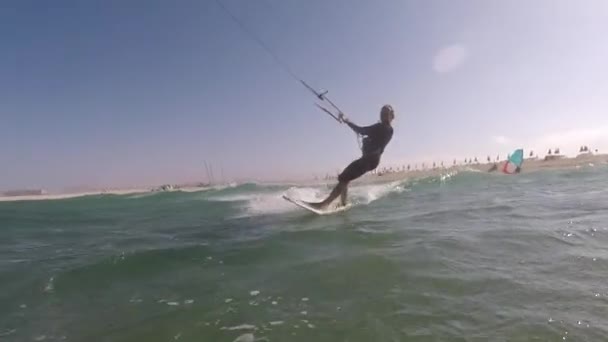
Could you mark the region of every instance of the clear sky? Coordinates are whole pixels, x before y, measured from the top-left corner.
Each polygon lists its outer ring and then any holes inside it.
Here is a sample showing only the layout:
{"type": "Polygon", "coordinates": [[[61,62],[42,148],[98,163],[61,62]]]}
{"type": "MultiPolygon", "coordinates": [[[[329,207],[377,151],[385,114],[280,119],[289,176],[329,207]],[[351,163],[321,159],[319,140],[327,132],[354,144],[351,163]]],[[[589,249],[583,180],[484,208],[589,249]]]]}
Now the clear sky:
{"type": "MultiPolygon", "coordinates": [[[[0,2],[0,189],[31,187],[54,189],[76,186],[122,186],[205,180],[204,160],[214,164],[217,179],[222,165],[227,178],[279,179],[333,173],[359,155],[354,134],[312,106],[315,99],[254,42],[212,1],[6,1],[0,2]]],[[[313,87],[330,89],[330,96],[356,124],[376,123],[380,107],[387,102],[396,108],[395,134],[386,151],[383,163],[461,158],[508,152],[517,147],[545,149],[558,146],[571,155],[582,145],[608,150],[608,0],[467,1],[341,0],[222,0],[226,6],[313,87]]]]}

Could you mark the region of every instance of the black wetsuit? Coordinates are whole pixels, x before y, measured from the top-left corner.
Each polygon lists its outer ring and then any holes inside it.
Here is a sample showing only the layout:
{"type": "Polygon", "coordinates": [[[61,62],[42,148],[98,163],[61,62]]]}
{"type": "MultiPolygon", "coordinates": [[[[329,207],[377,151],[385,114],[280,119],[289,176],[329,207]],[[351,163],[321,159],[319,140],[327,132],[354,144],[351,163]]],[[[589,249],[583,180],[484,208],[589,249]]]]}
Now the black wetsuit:
{"type": "Polygon", "coordinates": [[[349,182],[376,168],[380,162],[380,158],[385,148],[391,139],[393,134],[393,129],[389,124],[379,123],[365,127],[360,127],[352,123],[346,122],[355,132],[364,136],[362,150],[363,156],[349,164],[338,177],[339,182],[349,182]]]}

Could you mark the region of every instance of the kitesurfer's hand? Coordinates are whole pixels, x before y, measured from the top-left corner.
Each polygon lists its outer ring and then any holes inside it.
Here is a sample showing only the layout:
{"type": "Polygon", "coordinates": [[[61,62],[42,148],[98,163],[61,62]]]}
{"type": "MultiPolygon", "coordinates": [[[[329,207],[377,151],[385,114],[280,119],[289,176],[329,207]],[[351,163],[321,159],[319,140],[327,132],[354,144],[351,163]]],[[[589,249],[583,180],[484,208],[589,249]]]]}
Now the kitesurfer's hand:
{"type": "Polygon", "coordinates": [[[339,118],[342,123],[348,123],[348,118],[343,114],[345,113],[339,113],[339,118]]]}

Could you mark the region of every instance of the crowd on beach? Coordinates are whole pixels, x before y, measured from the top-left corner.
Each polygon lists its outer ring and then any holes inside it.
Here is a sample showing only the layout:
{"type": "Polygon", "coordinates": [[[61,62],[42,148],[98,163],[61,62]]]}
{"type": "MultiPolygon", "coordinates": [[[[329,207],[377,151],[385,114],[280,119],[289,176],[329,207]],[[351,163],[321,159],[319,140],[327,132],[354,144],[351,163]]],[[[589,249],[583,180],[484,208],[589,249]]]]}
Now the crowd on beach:
{"type": "MultiPolygon", "coordinates": [[[[488,170],[495,170],[496,165],[508,160],[510,156],[509,154],[502,156],[499,154],[494,157],[487,155],[485,159],[481,159],[476,156],[459,160],[455,158],[450,162],[438,161],[386,166],[380,167],[370,173],[371,175],[380,176],[399,173],[418,171],[429,171],[460,167],[472,167],[484,171],[488,171],[483,167],[487,166],[488,170]]],[[[568,158],[561,153],[560,147],[548,149],[546,154],[542,159],[538,154],[533,151],[527,152],[525,160],[532,161],[552,161],[568,158]]],[[[588,146],[584,145],[579,147],[579,155],[591,155],[599,153],[598,148],[592,151],[588,146]]],[[[336,176],[332,174],[326,174],[323,180],[332,180],[336,176]]]]}
{"type": "MultiPolygon", "coordinates": [[[[411,172],[415,173],[440,172],[447,169],[468,168],[484,172],[490,172],[497,169],[497,165],[509,159],[510,155],[502,156],[500,154],[495,157],[489,156],[482,160],[477,157],[464,158],[464,160],[454,159],[450,162],[439,161],[383,166],[371,171],[369,176],[385,176],[398,177],[402,174],[411,172]]],[[[558,168],[577,167],[582,164],[591,165],[596,162],[603,163],[608,163],[608,155],[600,155],[598,149],[591,150],[588,146],[584,145],[579,148],[577,158],[568,158],[562,154],[559,148],[549,149],[542,159],[533,150],[526,154],[525,161],[522,168],[525,172],[549,168],[558,168]]],[[[211,182],[176,185],[167,184],[149,189],[111,190],[113,191],[103,190],[99,191],[79,192],[79,194],[102,194],[107,193],[124,194],[145,191],[170,191],[174,190],[195,191],[201,188],[207,188],[212,186],[211,182]]],[[[43,190],[35,189],[26,189],[0,193],[0,198],[39,198],[48,194],[43,190]]],[[[315,177],[316,180],[335,180],[336,174],[327,174],[323,177],[315,177]]]]}

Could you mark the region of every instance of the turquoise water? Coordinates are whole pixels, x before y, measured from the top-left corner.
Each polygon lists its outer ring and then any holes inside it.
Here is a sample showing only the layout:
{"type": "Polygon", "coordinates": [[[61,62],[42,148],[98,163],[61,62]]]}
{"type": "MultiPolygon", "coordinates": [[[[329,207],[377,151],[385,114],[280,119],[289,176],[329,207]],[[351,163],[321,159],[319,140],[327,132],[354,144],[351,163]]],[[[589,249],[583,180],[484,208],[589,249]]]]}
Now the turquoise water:
{"type": "MultiPolygon", "coordinates": [[[[173,192],[138,195],[107,195],[58,200],[0,203],[0,341],[444,341],[603,341],[608,335],[608,168],[604,167],[504,176],[465,172],[448,177],[353,187],[351,193],[355,206],[347,212],[321,217],[303,211],[279,198],[288,186],[247,185],[192,193],[173,192]]],[[[327,188],[297,190],[302,197],[322,196],[327,188]]]]}

